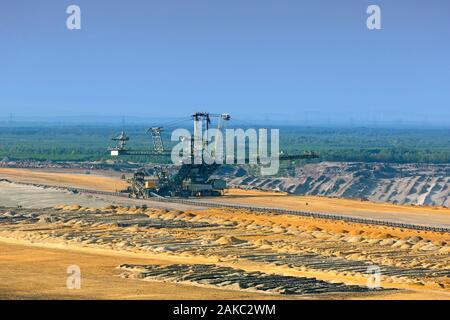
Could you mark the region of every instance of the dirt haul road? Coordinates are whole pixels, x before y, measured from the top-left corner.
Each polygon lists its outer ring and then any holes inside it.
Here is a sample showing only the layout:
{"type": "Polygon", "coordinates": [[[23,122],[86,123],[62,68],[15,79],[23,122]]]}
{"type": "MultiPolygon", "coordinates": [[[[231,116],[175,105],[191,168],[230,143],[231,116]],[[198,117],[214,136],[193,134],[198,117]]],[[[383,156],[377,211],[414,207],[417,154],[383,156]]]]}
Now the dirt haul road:
{"type": "MultiPolygon", "coordinates": [[[[414,224],[438,227],[450,227],[450,208],[421,206],[399,205],[384,203],[312,196],[296,196],[273,192],[251,191],[235,189],[227,190],[225,197],[211,198],[206,200],[216,202],[234,204],[245,204],[266,207],[273,207],[344,215],[352,217],[365,218],[410,224],[414,224]]],[[[82,188],[106,191],[116,191],[126,188],[127,183],[115,177],[110,177],[69,173],[60,173],[21,169],[0,168],[0,178],[5,178],[13,181],[44,184],[57,186],[82,188]]],[[[112,201],[111,197],[106,197],[106,201],[112,201]]]]}
{"type": "MultiPolygon", "coordinates": [[[[41,204],[32,208],[0,208],[0,236],[2,259],[0,265],[1,291],[5,297],[60,298],[179,298],[177,288],[201,288],[207,297],[213,297],[209,293],[232,299],[256,297],[303,299],[308,298],[361,298],[377,299],[424,298],[449,299],[450,281],[450,239],[448,234],[369,225],[288,215],[252,212],[245,210],[181,207],[177,204],[146,202],[146,207],[133,207],[142,203],[127,199],[128,204],[104,205],[118,200],[113,197],[91,198],[97,203],[87,202],[83,194],[70,194],[72,203],[57,205],[41,204]],[[87,275],[84,290],[73,294],[64,289],[67,263],[80,265],[87,275]],[[379,267],[382,290],[371,290],[367,286],[369,268],[379,267]],[[112,283],[117,287],[109,293],[101,292],[112,283]],[[48,286],[42,286],[42,279],[48,280],[48,286]]],[[[264,202],[283,199],[280,194],[228,194],[225,201],[262,196],[264,202]]],[[[358,208],[354,202],[320,199],[321,209],[358,208]]],[[[92,188],[92,182],[66,175],[64,182],[76,187],[81,180],[82,186],[92,188]]],[[[185,298],[199,299],[198,290],[180,289],[185,298]]],[[[384,212],[381,205],[361,202],[365,210],[384,212]]],[[[4,200],[6,186],[14,188],[15,184],[4,182],[0,185],[0,202],[4,200]]],[[[23,172],[19,170],[8,176],[18,180],[30,171],[23,172]]],[[[434,211],[427,209],[426,214],[445,215],[441,208],[434,211]]],[[[39,192],[68,192],[59,190],[37,188],[39,192]]],[[[408,207],[394,206],[406,215],[408,207]]],[[[39,181],[44,184],[46,177],[40,172],[39,181]]],[[[28,191],[20,197],[33,197],[28,191]]],[[[95,181],[97,188],[103,186],[95,181]]]]}
{"type": "Polygon", "coordinates": [[[207,199],[210,201],[227,204],[240,204],[264,207],[280,208],[304,211],[319,212],[342,215],[351,217],[381,220],[385,221],[429,226],[450,228],[450,208],[421,206],[399,205],[384,203],[377,203],[365,201],[309,196],[296,196],[283,193],[247,190],[231,189],[226,191],[225,197],[207,199]]]}

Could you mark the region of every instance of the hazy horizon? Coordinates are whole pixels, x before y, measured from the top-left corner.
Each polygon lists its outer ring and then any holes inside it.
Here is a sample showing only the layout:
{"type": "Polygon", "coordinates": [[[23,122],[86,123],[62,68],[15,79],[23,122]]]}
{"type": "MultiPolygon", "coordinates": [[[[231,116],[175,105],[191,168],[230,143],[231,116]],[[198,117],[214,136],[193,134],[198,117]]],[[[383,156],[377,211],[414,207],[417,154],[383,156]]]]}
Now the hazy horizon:
{"type": "Polygon", "coordinates": [[[128,119],[187,117],[195,111],[228,112],[233,118],[256,122],[302,125],[374,125],[450,127],[450,2],[443,0],[424,1],[346,0],[338,2],[327,0],[250,0],[238,1],[174,0],[88,1],[44,0],[38,2],[3,0],[0,12],[0,35],[6,47],[0,53],[0,121],[8,121],[10,113],[16,119],[45,119],[53,121],[76,119],[128,119]],[[82,30],[67,30],[66,25],[66,8],[73,3],[79,5],[82,13],[82,30]],[[369,31],[366,26],[368,4],[379,4],[382,14],[382,29],[369,31]]]}
{"type": "MultiPolygon", "coordinates": [[[[450,123],[443,121],[440,123],[429,122],[425,120],[419,121],[404,121],[401,119],[383,121],[371,120],[361,120],[343,117],[339,119],[334,118],[326,120],[317,118],[301,120],[285,120],[280,116],[277,118],[255,118],[248,120],[245,118],[232,118],[228,126],[231,127],[246,127],[253,126],[262,127],[266,126],[271,127],[297,127],[334,128],[359,128],[414,129],[450,129],[450,123]]],[[[79,116],[59,116],[23,117],[19,116],[7,117],[0,117],[0,127],[15,126],[56,126],[65,125],[84,126],[82,125],[93,126],[98,125],[100,126],[127,127],[135,125],[140,126],[162,126],[173,121],[179,121],[181,126],[185,126],[189,127],[192,125],[189,119],[189,114],[182,117],[162,117],[140,116],[111,116],[81,115],[79,116]]]]}

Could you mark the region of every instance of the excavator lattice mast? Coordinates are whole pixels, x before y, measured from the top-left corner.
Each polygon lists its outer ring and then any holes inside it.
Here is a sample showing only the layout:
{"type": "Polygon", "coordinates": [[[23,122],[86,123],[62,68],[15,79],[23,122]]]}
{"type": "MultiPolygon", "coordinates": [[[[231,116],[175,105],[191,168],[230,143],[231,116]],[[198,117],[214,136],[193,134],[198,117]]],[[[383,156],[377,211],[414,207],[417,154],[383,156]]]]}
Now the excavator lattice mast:
{"type": "MultiPolygon", "coordinates": [[[[147,187],[148,183],[145,179],[145,175],[142,171],[138,171],[130,181],[131,187],[129,188],[130,196],[138,197],[163,196],[180,196],[184,197],[193,196],[204,196],[221,195],[226,187],[225,181],[221,179],[211,179],[214,172],[223,165],[215,162],[211,164],[206,163],[203,157],[203,152],[206,150],[214,156],[219,147],[217,139],[214,143],[214,149],[210,151],[208,132],[212,122],[212,118],[217,118],[217,129],[222,130],[223,123],[231,119],[230,115],[226,113],[220,114],[212,114],[205,112],[196,112],[191,117],[194,123],[194,131],[191,137],[191,163],[183,163],[177,172],[171,176],[165,173],[162,167],[157,167],[155,171],[159,181],[154,187],[147,187]],[[196,154],[201,158],[201,163],[194,163],[193,159],[196,154]]],[[[126,143],[129,139],[122,130],[120,135],[112,139],[117,142],[117,146],[109,149],[112,156],[127,155],[168,155],[172,152],[164,149],[163,141],[161,137],[162,127],[151,127],[146,131],[152,135],[153,146],[153,150],[127,150],[126,143]]],[[[279,160],[286,160],[311,159],[318,158],[317,154],[311,152],[300,155],[294,155],[278,154],[279,160]]],[[[246,157],[246,163],[249,159],[246,157]]]]}

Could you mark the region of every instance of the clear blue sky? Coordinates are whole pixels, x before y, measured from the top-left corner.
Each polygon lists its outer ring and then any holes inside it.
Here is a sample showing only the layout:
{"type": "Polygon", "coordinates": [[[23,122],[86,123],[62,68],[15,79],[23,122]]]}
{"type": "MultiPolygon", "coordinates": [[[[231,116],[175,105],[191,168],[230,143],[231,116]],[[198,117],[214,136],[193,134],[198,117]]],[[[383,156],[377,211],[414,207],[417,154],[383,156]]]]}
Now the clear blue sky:
{"type": "Polygon", "coordinates": [[[450,0],[371,0],[157,0],[108,0],[42,0],[38,1],[0,0],[0,117],[7,117],[11,111],[15,116],[69,116],[106,114],[116,116],[184,116],[198,109],[214,112],[228,112],[242,119],[286,119],[301,123],[306,120],[394,121],[398,120],[445,124],[450,123],[450,0]],[[369,4],[379,4],[382,10],[382,31],[369,31],[366,27],[366,9],[369,4]],[[71,4],[80,5],[82,12],[82,31],[66,30],[66,7],[71,4]]]}

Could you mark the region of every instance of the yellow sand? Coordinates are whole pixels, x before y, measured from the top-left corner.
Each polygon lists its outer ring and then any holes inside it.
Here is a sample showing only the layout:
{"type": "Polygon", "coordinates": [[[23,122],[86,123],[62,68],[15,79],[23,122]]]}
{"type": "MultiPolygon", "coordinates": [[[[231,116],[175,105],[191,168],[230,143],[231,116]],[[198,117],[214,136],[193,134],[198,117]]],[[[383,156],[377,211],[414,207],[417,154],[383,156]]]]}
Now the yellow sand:
{"type": "MultiPolygon", "coordinates": [[[[400,205],[396,205],[388,203],[376,203],[372,202],[346,199],[321,197],[317,196],[303,196],[289,195],[285,193],[235,189],[228,189],[224,197],[212,198],[216,201],[220,201],[238,203],[245,203],[301,210],[306,210],[333,213],[347,213],[351,212],[369,214],[373,212],[382,213],[423,214],[428,214],[437,215],[450,218],[450,208],[422,206],[400,205]]],[[[70,173],[60,173],[40,171],[29,169],[0,168],[0,178],[5,178],[15,181],[34,183],[39,183],[58,186],[68,186],[101,190],[108,191],[113,191],[125,189],[129,184],[125,181],[116,178],[94,175],[89,175],[70,173]]]]}
{"type": "Polygon", "coordinates": [[[128,186],[128,182],[115,178],[95,175],[91,174],[87,175],[85,174],[63,173],[47,172],[28,169],[0,168],[0,178],[5,178],[14,181],[30,183],[44,184],[56,186],[75,187],[108,191],[115,191],[124,189],[128,186]]]}
{"type": "Polygon", "coordinates": [[[269,296],[264,294],[242,292],[219,289],[195,287],[195,290],[190,286],[180,284],[153,282],[126,279],[119,277],[120,271],[115,268],[122,263],[153,264],[168,263],[167,261],[148,258],[138,258],[110,253],[106,254],[91,253],[87,250],[83,251],[65,250],[22,245],[12,243],[0,242],[0,299],[139,299],[271,299],[284,297],[269,296]],[[81,290],[69,290],[66,285],[67,275],[67,268],[71,265],[78,265],[81,270],[81,290]]]}

